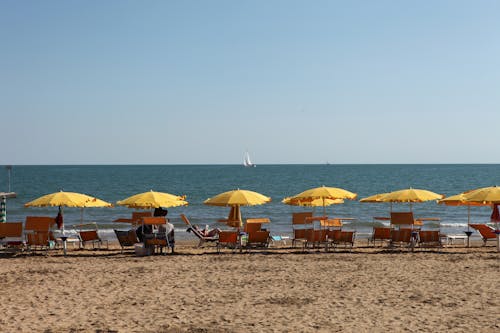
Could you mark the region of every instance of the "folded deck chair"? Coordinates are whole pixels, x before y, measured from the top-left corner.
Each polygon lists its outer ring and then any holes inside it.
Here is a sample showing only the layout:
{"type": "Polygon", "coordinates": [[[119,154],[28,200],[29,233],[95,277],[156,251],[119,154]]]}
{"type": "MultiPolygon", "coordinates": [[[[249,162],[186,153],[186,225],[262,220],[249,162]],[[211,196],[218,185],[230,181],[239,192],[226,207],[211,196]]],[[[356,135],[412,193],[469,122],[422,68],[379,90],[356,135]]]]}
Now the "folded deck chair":
{"type": "Polygon", "coordinates": [[[121,251],[123,254],[125,247],[129,247],[133,246],[138,243],[139,243],[136,233],[134,229],[126,231],[118,230],[115,229],[114,231],[122,250],[121,251]]]}
{"type": "Polygon", "coordinates": [[[239,232],[237,231],[222,231],[219,233],[219,237],[217,241],[217,252],[220,253],[220,249],[223,247],[227,247],[233,249],[233,253],[234,251],[238,247],[239,237],[239,232]]]}
{"type": "Polygon", "coordinates": [[[470,226],[479,232],[481,236],[484,243],[483,246],[486,246],[487,241],[490,240],[496,240],[497,236],[494,229],[489,226],[485,224],[470,224],[470,226]]]}
{"type": "Polygon", "coordinates": [[[181,217],[188,227],[187,232],[192,232],[199,240],[198,247],[200,247],[206,242],[215,242],[220,238],[217,236],[207,236],[203,235],[199,228],[191,224],[189,220],[184,214],[180,214],[181,217]]]}

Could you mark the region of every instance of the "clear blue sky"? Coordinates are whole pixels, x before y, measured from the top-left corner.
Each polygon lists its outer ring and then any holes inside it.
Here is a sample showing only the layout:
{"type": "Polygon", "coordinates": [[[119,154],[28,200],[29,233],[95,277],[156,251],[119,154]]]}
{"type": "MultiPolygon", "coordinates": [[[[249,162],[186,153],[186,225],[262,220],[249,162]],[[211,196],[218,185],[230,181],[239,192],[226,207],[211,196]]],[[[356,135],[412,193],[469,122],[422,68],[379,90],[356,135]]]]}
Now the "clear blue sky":
{"type": "Polygon", "coordinates": [[[240,164],[247,148],[256,163],[500,163],[500,1],[430,1],[318,1],[231,0],[225,1],[35,1],[1,0],[0,5],[0,121],[2,140],[0,164],[112,164],[116,163],[205,164],[240,164]]]}

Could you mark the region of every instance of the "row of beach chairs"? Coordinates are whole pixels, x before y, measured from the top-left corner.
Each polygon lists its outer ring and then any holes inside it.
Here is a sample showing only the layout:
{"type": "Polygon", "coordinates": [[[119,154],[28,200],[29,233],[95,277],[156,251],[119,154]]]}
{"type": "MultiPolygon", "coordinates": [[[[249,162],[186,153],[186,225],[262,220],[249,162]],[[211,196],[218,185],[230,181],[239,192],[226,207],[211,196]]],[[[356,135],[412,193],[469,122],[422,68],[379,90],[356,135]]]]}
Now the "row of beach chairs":
{"type": "Polygon", "coordinates": [[[217,236],[207,236],[202,233],[200,229],[192,224],[185,214],[181,214],[180,216],[187,226],[187,231],[193,233],[199,240],[198,248],[207,242],[215,243],[219,254],[222,247],[231,248],[235,250],[238,248],[243,249],[243,247],[247,249],[258,248],[268,248],[272,238],[270,235],[270,231],[262,228],[262,225],[270,223],[269,218],[255,218],[247,219],[243,231],[235,230],[228,230],[220,231],[217,236]]]}
{"type": "MultiPolygon", "coordinates": [[[[62,240],[55,237],[51,229],[55,223],[55,218],[44,216],[27,216],[25,222],[12,222],[0,223],[0,244],[4,249],[26,251],[30,252],[41,251],[47,251],[52,248],[56,248],[62,244],[62,240]]],[[[87,244],[91,243],[93,248],[99,248],[105,243],[107,247],[107,241],[102,240],[99,236],[96,224],[91,224],[96,228],[89,230],[81,230],[75,233],[78,238],[76,240],[80,248],[84,248],[87,244]]]]}

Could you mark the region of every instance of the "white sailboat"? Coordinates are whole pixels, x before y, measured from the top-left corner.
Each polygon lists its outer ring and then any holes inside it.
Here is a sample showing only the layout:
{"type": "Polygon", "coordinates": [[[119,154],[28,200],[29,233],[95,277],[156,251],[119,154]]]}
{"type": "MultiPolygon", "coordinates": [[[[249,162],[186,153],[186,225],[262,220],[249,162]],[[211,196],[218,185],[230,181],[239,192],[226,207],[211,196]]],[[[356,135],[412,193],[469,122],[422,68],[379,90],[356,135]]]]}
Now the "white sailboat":
{"type": "Polygon", "coordinates": [[[246,167],[256,167],[256,165],[251,162],[249,153],[247,152],[249,151],[246,151],[244,157],[243,165],[246,167]]]}

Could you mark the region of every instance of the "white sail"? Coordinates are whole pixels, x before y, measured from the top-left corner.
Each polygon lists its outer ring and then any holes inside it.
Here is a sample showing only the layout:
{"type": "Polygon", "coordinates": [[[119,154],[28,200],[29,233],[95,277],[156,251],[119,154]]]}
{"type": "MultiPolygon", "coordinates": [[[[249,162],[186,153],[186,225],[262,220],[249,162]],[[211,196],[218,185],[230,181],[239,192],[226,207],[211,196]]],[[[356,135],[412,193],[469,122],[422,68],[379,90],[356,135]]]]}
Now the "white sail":
{"type": "Polygon", "coordinates": [[[247,151],[244,156],[243,166],[244,165],[246,167],[255,167],[256,165],[251,162],[249,153],[247,151]]]}

